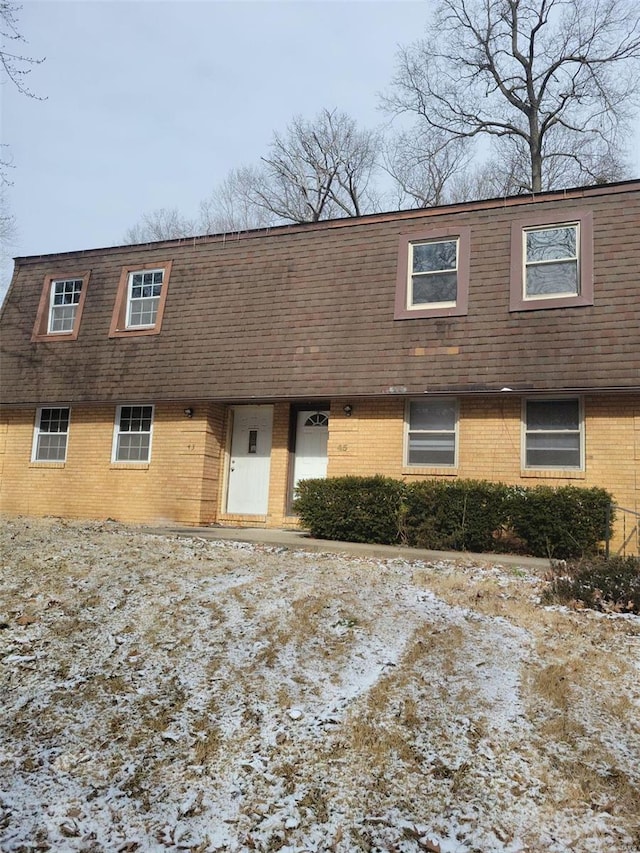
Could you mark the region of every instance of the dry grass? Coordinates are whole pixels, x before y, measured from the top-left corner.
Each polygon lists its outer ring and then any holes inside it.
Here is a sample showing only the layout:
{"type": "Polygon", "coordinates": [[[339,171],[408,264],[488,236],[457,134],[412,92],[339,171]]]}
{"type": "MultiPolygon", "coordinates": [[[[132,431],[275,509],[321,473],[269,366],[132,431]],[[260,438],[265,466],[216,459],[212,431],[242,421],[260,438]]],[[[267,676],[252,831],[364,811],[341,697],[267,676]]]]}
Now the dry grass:
{"type": "Polygon", "coordinates": [[[0,689],[8,699],[0,716],[0,790],[12,791],[19,782],[20,797],[0,805],[0,848],[18,852],[20,831],[33,843],[75,850],[66,832],[96,833],[95,853],[144,839],[153,849],[244,850],[424,850],[430,838],[446,839],[450,829],[460,853],[564,849],[579,853],[630,853],[640,846],[640,621],[538,606],[544,580],[517,569],[441,563],[433,566],[287,554],[147,536],[113,525],[61,524],[52,520],[12,526],[10,570],[0,592],[0,618],[10,627],[0,634],[0,689]]]}

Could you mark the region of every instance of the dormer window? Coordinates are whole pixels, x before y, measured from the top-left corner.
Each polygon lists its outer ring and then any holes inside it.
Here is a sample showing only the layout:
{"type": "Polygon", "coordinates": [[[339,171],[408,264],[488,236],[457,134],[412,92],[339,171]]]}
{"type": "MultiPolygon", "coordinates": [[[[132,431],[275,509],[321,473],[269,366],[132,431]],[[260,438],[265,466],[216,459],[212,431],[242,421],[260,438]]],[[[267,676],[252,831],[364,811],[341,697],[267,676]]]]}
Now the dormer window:
{"type": "Polygon", "coordinates": [[[400,238],[394,319],[404,319],[455,316],[466,314],[468,301],[470,232],[467,226],[452,232],[440,230],[404,235],[400,238]]]}
{"type": "Polygon", "coordinates": [[[521,311],[593,305],[593,228],[591,211],[575,211],[566,220],[557,222],[544,215],[513,222],[511,241],[511,270],[510,311],[521,311]]]}
{"type": "Polygon", "coordinates": [[[168,261],[160,263],[122,268],[109,337],[123,337],[135,335],[151,335],[160,333],[172,263],[168,261]]]}
{"type": "Polygon", "coordinates": [[[37,314],[31,341],[68,341],[77,339],[90,273],[86,271],[72,275],[46,275],[37,314]]]}

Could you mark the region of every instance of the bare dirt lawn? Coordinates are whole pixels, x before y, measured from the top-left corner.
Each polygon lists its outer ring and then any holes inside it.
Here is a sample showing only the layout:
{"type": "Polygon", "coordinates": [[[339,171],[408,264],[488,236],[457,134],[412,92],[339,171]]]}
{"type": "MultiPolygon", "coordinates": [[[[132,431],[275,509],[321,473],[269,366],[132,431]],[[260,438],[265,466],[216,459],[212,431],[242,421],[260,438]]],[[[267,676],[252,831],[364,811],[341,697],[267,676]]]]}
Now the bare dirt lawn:
{"type": "Polygon", "coordinates": [[[492,565],[369,560],[191,538],[158,536],[113,523],[5,518],[1,531],[0,636],[0,851],[337,851],[440,851],[444,853],[595,853],[640,850],[640,618],[539,606],[544,580],[524,570],[492,565]]]}

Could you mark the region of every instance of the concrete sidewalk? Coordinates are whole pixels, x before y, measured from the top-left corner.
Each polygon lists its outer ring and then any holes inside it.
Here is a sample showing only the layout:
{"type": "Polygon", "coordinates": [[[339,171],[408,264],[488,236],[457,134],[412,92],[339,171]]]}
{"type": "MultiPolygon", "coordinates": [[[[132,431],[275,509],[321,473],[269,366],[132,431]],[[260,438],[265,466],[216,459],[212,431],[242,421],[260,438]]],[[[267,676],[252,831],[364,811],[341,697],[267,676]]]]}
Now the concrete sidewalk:
{"type": "Polygon", "coordinates": [[[159,535],[170,535],[182,537],[216,540],[226,540],[259,544],[295,550],[304,550],[312,552],[347,554],[378,559],[402,559],[410,561],[422,560],[426,562],[443,561],[460,561],[484,564],[495,564],[524,567],[531,569],[549,569],[550,563],[549,559],[503,554],[479,554],[463,552],[434,551],[403,546],[331,541],[311,538],[306,532],[298,530],[212,526],[208,527],[159,526],[144,528],[147,532],[159,535]]]}

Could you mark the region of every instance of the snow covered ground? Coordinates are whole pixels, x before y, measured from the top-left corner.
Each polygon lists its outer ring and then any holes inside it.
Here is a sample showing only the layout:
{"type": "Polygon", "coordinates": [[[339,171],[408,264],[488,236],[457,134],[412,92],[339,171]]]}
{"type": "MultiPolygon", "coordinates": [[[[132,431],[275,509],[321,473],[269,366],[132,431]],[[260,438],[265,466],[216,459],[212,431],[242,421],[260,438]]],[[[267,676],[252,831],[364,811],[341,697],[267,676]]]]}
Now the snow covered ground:
{"type": "Polygon", "coordinates": [[[158,536],[113,523],[5,518],[0,541],[3,559],[0,592],[0,851],[336,851],[430,851],[434,853],[597,853],[640,850],[640,619],[539,606],[544,580],[519,569],[489,565],[368,560],[233,543],[158,536]]]}

